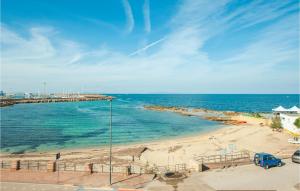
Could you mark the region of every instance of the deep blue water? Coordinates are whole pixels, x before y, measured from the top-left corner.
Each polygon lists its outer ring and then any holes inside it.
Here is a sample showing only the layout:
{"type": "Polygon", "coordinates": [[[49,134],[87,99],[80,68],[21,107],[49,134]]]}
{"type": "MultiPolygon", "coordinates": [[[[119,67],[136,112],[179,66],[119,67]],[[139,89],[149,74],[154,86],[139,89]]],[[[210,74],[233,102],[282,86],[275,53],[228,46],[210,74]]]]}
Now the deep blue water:
{"type": "MultiPolygon", "coordinates": [[[[132,95],[123,95],[112,95],[117,98],[113,101],[113,140],[114,144],[125,144],[135,142],[155,140],[177,136],[181,136],[204,132],[216,129],[221,127],[219,123],[204,120],[196,117],[189,117],[169,112],[161,112],[144,110],[142,105],[153,105],[178,106],[219,110],[245,111],[248,112],[270,112],[272,108],[281,105],[288,108],[295,105],[299,106],[299,95],[200,95],[169,95],[165,94],[157,95],[146,94],[132,95]]],[[[101,146],[108,144],[109,122],[109,104],[105,101],[95,101],[93,102],[76,102],[54,103],[28,104],[19,104],[9,107],[1,108],[1,151],[8,152],[39,151],[69,148],[101,146]]]]}

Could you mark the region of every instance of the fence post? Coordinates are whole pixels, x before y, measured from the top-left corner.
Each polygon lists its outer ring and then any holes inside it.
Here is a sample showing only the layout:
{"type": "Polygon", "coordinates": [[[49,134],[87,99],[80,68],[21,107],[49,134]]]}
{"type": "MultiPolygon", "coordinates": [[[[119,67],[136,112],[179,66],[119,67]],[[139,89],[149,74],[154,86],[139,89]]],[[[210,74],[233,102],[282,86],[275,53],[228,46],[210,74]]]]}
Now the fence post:
{"type": "Polygon", "coordinates": [[[91,175],[94,171],[93,172],[94,168],[94,167],[93,163],[90,163],[89,166],[91,175]]]}
{"type": "Polygon", "coordinates": [[[202,172],[203,170],[203,163],[202,161],[199,165],[198,163],[198,172],[202,172]]]}
{"type": "Polygon", "coordinates": [[[20,160],[15,160],[17,161],[13,161],[11,165],[11,170],[19,170],[20,168],[20,160]]]}
{"type": "Polygon", "coordinates": [[[131,175],[131,166],[127,166],[126,170],[126,174],[127,176],[131,175]]]}
{"type": "Polygon", "coordinates": [[[88,163],[86,164],[85,165],[85,171],[88,171],[91,175],[93,172],[93,163],[88,163]]]}
{"type": "Polygon", "coordinates": [[[50,172],[55,172],[56,170],[56,164],[57,166],[56,162],[50,161],[48,161],[47,164],[47,171],[50,172]]]}

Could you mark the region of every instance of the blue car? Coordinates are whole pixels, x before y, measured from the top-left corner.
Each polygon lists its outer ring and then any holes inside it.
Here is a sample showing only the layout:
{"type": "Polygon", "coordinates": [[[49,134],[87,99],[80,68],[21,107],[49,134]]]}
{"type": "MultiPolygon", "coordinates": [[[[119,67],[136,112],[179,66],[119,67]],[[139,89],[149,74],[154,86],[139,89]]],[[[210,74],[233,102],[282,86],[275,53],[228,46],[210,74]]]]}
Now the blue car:
{"type": "Polygon", "coordinates": [[[253,160],[255,164],[265,168],[265,169],[269,169],[270,167],[279,166],[279,167],[282,166],[282,162],[281,159],[277,158],[274,156],[270,154],[266,153],[256,153],[254,157],[254,160],[253,160]]]}

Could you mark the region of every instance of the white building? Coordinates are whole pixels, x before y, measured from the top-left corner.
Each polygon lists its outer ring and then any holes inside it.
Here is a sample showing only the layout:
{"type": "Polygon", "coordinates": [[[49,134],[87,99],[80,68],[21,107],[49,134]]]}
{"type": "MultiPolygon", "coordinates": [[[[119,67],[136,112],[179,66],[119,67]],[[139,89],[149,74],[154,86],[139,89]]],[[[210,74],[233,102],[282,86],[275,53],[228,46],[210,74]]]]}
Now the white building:
{"type": "Polygon", "coordinates": [[[297,128],[294,124],[296,119],[299,118],[300,118],[300,110],[299,108],[295,106],[289,109],[285,109],[284,107],[280,106],[274,109],[273,108],[273,113],[278,116],[279,116],[282,124],[282,127],[287,130],[296,134],[300,134],[300,128],[297,128]]]}

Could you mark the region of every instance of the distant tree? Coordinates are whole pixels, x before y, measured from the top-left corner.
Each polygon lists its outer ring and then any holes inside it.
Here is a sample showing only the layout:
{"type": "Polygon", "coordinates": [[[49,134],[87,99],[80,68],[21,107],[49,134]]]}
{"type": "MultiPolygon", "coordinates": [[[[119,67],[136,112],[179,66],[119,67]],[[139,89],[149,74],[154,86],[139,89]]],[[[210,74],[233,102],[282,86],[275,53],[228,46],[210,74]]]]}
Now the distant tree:
{"type": "Polygon", "coordinates": [[[298,128],[300,128],[300,117],[296,119],[294,123],[294,125],[298,128]]]}
{"type": "Polygon", "coordinates": [[[272,119],[271,128],[275,130],[281,130],[282,129],[282,125],[281,122],[280,117],[276,117],[278,116],[275,117],[272,119]]]}

